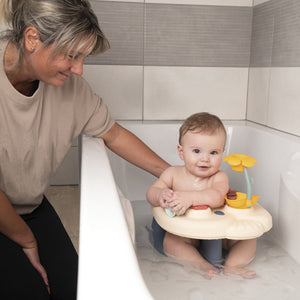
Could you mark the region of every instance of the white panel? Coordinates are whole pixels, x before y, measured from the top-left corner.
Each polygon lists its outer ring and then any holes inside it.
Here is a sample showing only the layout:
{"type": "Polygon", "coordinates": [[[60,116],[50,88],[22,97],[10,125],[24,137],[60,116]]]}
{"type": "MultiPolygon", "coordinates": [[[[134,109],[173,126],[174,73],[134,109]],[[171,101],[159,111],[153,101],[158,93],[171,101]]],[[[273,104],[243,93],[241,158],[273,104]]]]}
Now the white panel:
{"type": "Polygon", "coordinates": [[[266,2],[271,1],[269,0],[253,0],[253,5],[255,6],[263,3],[266,2]]]}
{"type": "Polygon", "coordinates": [[[253,1],[251,0],[145,0],[145,3],[161,3],[176,4],[195,5],[207,5],[226,6],[252,6],[253,1]]]}
{"type": "Polygon", "coordinates": [[[250,68],[249,73],[248,99],[247,104],[247,120],[257,122],[266,125],[267,121],[268,103],[268,94],[269,88],[270,68],[250,68]]]}
{"type": "Polygon", "coordinates": [[[300,135],[300,100],[299,102],[300,94],[300,87],[299,83],[300,73],[300,68],[272,68],[271,72],[270,91],[269,101],[268,118],[268,125],[275,128],[288,132],[293,134],[300,135]]]}
{"type": "Polygon", "coordinates": [[[104,299],[136,299],[151,300],[152,298],[141,275],[133,244],[126,223],[126,219],[122,207],[103,141],[99,139],[83,137],[81,182],[80,219],[79,267],[78,288],[77,300],[104,299]]]}
{"type": "Polygon", "coordinates": [[[142,119],[143,70],[143,66],[121,66],[85,65],[83,76],[88,81],[95,92],[100,96],[109,107],[111,114],[114,119],[132,120],[138,120],[142,119]]]}
{"type": "Polygon", "coordinates": [[[280,194],[279,196],[281,201],[279,203],[280,212],[279,217],[279,222],[281,237],[281,243],[284,247],[297,261],[300,265],[300,239],[295,239],[295,228],[300,228],[300,187],[299,183],[300,173],[300,151],[295,153],[290,157],[289,162],[285,165],[286,169],[281,174],[280,194]]]}
{"type": "Polygon", "coordinates": [[[200,111],[207,111],[215,114],[224,119],[245,119],[246,109],[246,99],[248,75],[248,68],[204,68],[182,67],[145,67],[144,108],[144,118],[147,120],[177,120],[184,119],[193,113],[200,111]]]}

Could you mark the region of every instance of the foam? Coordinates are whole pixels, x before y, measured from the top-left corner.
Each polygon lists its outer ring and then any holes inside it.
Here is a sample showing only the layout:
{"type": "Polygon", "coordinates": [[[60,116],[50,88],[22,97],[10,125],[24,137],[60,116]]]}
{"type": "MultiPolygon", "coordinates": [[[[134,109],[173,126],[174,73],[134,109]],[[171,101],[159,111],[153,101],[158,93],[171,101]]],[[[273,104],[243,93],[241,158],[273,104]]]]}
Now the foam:
{"type": "Polygon", "coordinates": [[[253,261],[249,264],[248,268],[256,271],[257,277],[253,279],[245,279],[233,275],[225,276],[222,272],[211,280],[205,279],[201,271],[193,268],[183,262],[162,255],[156,251],[149,241],[149,235],[146,227],[150,225],[153,217],[149,204],[145,201],[132,201],[136,225],[136,236],[137,256],[142,275],[150,292],[155,300],[175,299],[186,300],[218,299],[227,300],[237,299],[241,300],[254,299],[274,300],[275,299],[298,299],[300,294],[300,265],[295,262],[273,239],[268,232],[259,238],[255,257],[253,261]]]}

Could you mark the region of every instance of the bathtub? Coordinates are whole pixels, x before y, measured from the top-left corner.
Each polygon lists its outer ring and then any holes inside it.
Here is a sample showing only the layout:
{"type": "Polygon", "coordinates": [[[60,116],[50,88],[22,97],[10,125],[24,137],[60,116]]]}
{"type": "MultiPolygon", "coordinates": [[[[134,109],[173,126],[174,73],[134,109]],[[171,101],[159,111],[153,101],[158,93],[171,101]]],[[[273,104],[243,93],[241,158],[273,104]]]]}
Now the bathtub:
{"type": "MultiPolygon", "coordinates": [[[[134,217],[131,202],[137,207],[146,204],[145,195],[148,188],[154,181],[155,177],[135,167],[106,149],[102,140],[83,136],[82,145],[81,170],[81,193],[79,259],[78,300],[95,299],[160,299],[151,288],[159,288],[171,273],[161,273],[163,266],[175,263],[163,258],[147,245],[148,257],[138,257],[140,241],[135,240],[137,230],[143,230],[144,226],[137,225],[144,217],[144,207],[134,217]],[[152,283],[147,282],[147,276],[151,273],[152,283]]],[[[298,283],[300,278],[300,239],[296,231],[300,226],[300,138],[248,122],[247,121],[225,123],[228,136],[225,155],[233,153],[243,153],[254,157],[259,163],[248,171],[254,179],[253,194],[261,196],[259,202],[273,217],[273,228],[265,235],[263,243],[271,243],[269,248],[264,244],[258,249],[257,268],[263,265],[266,260],[270,260],[270,274],[275,272],[284,262],[289,261],[288,269],[292,280],[286,272],[284,279],[274,278],[274,287],[263,292],[261,288],[256,288],[270,283],[266,276],[243,283],[239,282],[239,288],[235,291],[234,278],[231,282],[221,276],[212,283],[205,281],[202,289],[198,286],[190,286],[188,292],[181,292],[188,294],[187,299],[217,299],[221,297],[214,287],[216,283],[222,287],[222,279],[225,286],[229,287],[231,292],[243,299],[243,295],[250,287],[254,296],[253,287],[256,291],[256,296],[266,299],[295,299],[295,295],[299,295],[298,283]],[[203,296],[202,290],[208,290],[210,284],[212,289],[203,296]],[[275,281],[279,280],[281,287],[275,281]],[[244,290],[240,290],[244,283],[244,290]],[[274,265],[276,260],[278,266],[274,265]]],[[[134,133],[170,164],[182,164],[177,154],[178,130],[181,122],[128,122],[120,122],[120,124],[134,133]]],[[[222,163],[222,169],[228,174],[231,188],[241,191],[246,191],[246,184],[243,176],[239,173],[232,171],[229,165],[222,163]]],[[[185,281],[190,283],[195,280],[188,276],[193,272],[185,266],[183,271],[175,265],[176,272],[189,272],[185,281]]],[[[161,299],[176,299],[163,292],[161,299]]],[[[183,280],[182,276],[174,280],[179,287],[183,280]]],[[[233,299],[231,295],[228,289],[228,299],[233,299]]],[[[227,299],[224,292],[221,299],[227,299]]],[[[180,292],[176,292],[180,300],[180,292]]]]}

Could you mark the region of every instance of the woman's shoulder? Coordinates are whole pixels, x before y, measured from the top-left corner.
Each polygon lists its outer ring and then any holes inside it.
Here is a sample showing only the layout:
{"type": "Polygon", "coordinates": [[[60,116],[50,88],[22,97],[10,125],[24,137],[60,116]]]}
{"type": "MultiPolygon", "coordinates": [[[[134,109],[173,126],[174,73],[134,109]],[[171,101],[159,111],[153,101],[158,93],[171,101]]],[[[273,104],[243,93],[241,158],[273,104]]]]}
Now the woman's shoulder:
{"type": "Polygon", "coordinates": [[[86,93],[93,93],[93,92],[88,82],[81,76],[75,75],[73,74],[65,83],[63,86],[66,90],[73,91],[73,93],[79,94],[86,93]]]}

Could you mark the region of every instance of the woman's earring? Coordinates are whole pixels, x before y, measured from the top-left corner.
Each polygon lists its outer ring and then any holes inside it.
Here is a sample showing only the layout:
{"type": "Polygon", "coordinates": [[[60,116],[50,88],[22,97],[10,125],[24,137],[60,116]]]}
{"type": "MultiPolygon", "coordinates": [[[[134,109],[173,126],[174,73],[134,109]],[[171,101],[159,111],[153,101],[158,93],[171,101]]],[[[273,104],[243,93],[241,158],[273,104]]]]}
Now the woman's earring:
{"type": "Polygon", "coordinates": [[[34,47],[31,47],[31,51],[35,50],[34,49],[34,47]]]}

